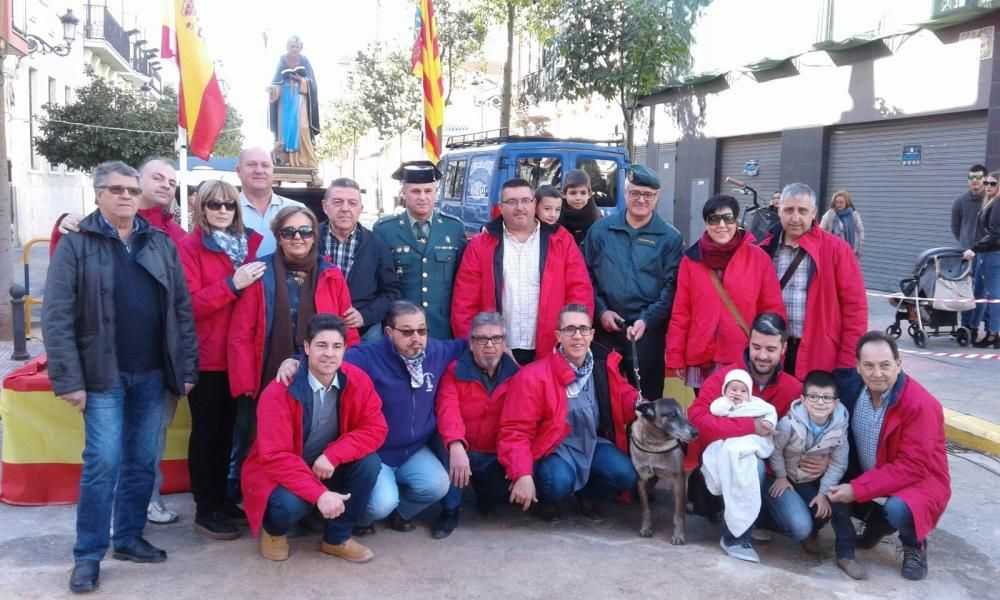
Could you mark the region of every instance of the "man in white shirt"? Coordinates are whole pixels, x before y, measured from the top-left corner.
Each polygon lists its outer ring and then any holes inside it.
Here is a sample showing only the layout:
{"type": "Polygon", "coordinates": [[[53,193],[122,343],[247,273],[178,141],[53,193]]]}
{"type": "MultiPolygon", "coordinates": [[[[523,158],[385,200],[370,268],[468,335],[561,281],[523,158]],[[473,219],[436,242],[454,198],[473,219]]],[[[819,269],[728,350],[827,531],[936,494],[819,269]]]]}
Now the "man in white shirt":
{"type": "Polygon", "coordinates": [[[283,197],[273,192],[274,178],[274,166],[269,152],[259,147],[252,147],[241,150],[237,167],[237,174],[241,182],[242,189],[240,199],[244,225],[261,234],[264,238],[257,252],[258,256],[272,254],[276,249],[276,241],[270,227],[273,219],[280,210],[288,206],[303,206],[300,202],[283,197]]]}

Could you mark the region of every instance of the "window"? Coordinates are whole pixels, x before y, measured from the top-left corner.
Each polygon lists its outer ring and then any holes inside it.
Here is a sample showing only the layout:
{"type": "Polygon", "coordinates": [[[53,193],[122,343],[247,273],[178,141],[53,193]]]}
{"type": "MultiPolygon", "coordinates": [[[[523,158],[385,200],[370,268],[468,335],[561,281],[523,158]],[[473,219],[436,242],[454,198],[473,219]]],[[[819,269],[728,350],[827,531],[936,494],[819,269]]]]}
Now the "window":
{"type": "Polygon", "coordinates": [[[444,197],[448,199],[456,199],[460,200],[464,191],[466,160],[462,159],[449,162],[445,178],[444,187],[444,197]]]}
{"type": "Polygon", "coordinates": [[[589,175],[594,199],[597,206],[607,208],[616,207],[618,202],[618,183],[619,171],[617,163],[613,160],[589,158],[580,158],[577,162],[577,168],[583,170],[589,175]]]}
{"type": "Polygon", "coordinates": [[[522,157],[517,159],[516,168],[516,177],[524,179],[531,183],[532,187],[536,189],[542,185],[551,185],[559,187],[562,177],[562,170],[561,159],[557,156],[548,156],[544,157],[522,157]]]}
{"type": "Polygon", "coordinates": [[[64,104],[67,105],[74,103],[73,91],[70,86],[65,86],[64,91],[64,104]]]}
{"type": "Polygon", "coordinates": [[[472,159],[468,172],[468,188],[467,201],[479,204],[488,204],[494,164],[494,159],[490,156],[479,156],[472,159]]]}

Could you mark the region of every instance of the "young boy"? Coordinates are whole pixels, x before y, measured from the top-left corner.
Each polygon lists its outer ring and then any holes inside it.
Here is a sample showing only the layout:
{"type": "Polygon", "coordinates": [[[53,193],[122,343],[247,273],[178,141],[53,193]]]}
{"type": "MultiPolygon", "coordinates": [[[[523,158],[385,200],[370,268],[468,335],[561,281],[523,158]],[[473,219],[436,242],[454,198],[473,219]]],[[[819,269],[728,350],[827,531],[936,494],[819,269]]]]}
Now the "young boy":
{"type": "Polygon", "coordinates": [[[582,244],[590,227],[601,215],[592,197],[591,182],[588,174],[581,169],[574,169],[567,172],[563,182],[562,195],[564,202],[559,222],[570,232],[578,245],[582,244]]]}
{"type": "Polygon", "coordinates": [[[849,415],[845,407],[838,401],[836,384],[832,374],[826,371],[812,371],[805,378],[801,398],[793,402],[786,416],[780,420],[773,436],[775,449],[769,461],[775,477],[768,477],[765,486],[769,491],[765,500],[768,511],[779,531],[801,542],[806,553],[819,554],[816,533],[830,519],[836,536],[837,565],[854,579],[866,579],[867,573],[863,566],[854,560],[853,545],[843,543],[856,535],[848,505],[830,502],[826,495],[830,488],[839,483],[848,466],[849,442],[849,415]],[[829,464],[822,474],[810,473],[799,465],[803,456],[820,457],[829,455],[829,464]]]}
{"type": "Polygon", "coordinates": [[[550,185],[544,185],[537,188],[534,194],[536,202],[536,218],[543,223],[551,225],[557,225],[562,211],[562,198],[557,188],[550,185]]]}

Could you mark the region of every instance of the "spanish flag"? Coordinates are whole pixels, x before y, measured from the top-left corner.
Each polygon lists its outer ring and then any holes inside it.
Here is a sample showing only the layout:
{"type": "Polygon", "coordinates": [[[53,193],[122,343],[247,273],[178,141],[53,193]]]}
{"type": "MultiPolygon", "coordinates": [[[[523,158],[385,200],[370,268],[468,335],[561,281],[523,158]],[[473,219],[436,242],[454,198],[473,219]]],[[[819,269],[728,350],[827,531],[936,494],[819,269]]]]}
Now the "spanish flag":
{"type": "Polygon", "coordinates": [[[178,124],[187,131],[189,150],[195,156],[207,160],[224,125],[226,117],[225,102],[214,69],[214,64],[207,51],[194,0],[174,0],[176,31],[176,56],[179,73],[179,101],[178,124]]]}
{"type": "Polygon", "coordinates": [[[432,0],[417,0],[416,33],[412,56],[412,68],[415,75],[422,78],[424,103],[424,138],[425,148],[429,158],[435,163],[439,161],[442,147],[439,135],[442,129],[444,118],[444,100],[441,63],[439,50],[437,29],[432,0]]]}

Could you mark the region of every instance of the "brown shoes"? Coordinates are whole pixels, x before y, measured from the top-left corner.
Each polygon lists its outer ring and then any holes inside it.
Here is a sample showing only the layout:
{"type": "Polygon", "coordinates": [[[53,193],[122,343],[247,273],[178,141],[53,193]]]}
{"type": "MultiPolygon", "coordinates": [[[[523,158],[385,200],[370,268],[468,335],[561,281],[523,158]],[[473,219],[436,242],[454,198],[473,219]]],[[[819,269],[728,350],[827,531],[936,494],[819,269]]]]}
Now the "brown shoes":
{"type": "Polygon", "coordinates": [[[863,580],[867,579],[868,575],[867,571],[864,566],[859,563],[855,560],[850,558],[838,558],[836,561],[838,567],[854,580],[863,580]]]}
{"type": "Polygon", "coordinates": [[[356,541],[351,537],[343,543],[336,545],[322,542],[320,549],[323,553],[336,556],[350,562],[359,563],[363,563],[368,562],[374,558],[374,554],[372,550],[356,541]]]}
{"type": "Polygon", "coordinates": [[[268,533],[262,528],[260,531],[260,552],[263,557],[269,560],[276,561],[283,561],[287,559],[289,555],[289,548],[287,540],[287,536],[273,536],[268,533]]]}
{"type": "Polygon", "coordinates": [[[398,510],[394,510],[388,517],[388,525],[392,530],[400,532],[408,532],[413,531],[415,527],[410,519],[404,519],[400,514],[398,510]]]}
{"type": "Polygon", "coordinates": [[[821,552],[818,541],[818,537],[816,533],[812,533],[800,543],[802,549],[808,554],[812,556],[819,556],[821,552]]]}

